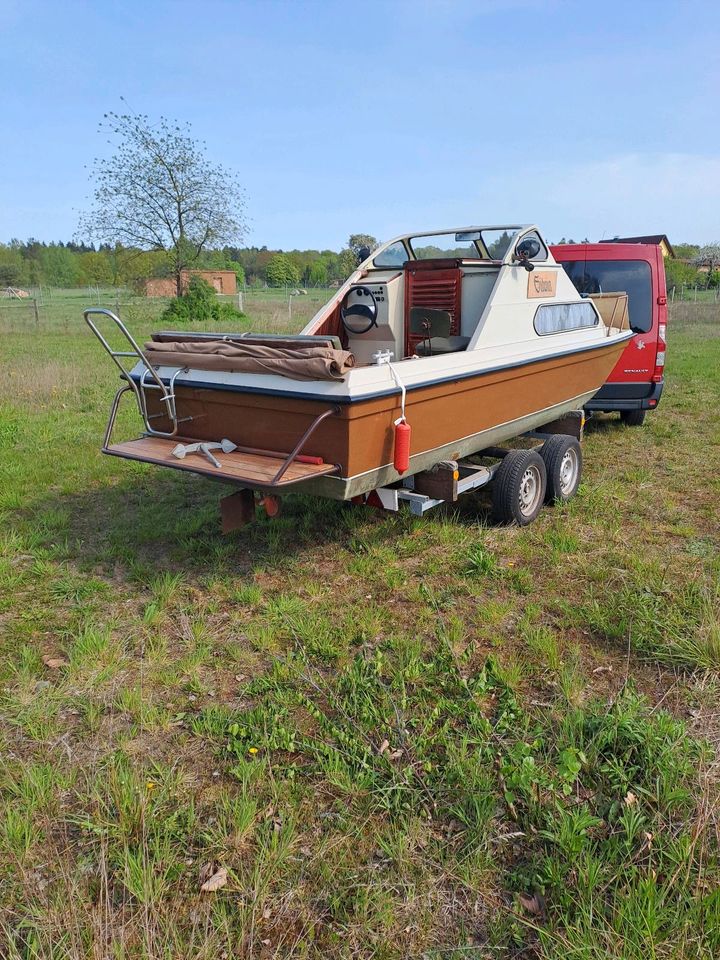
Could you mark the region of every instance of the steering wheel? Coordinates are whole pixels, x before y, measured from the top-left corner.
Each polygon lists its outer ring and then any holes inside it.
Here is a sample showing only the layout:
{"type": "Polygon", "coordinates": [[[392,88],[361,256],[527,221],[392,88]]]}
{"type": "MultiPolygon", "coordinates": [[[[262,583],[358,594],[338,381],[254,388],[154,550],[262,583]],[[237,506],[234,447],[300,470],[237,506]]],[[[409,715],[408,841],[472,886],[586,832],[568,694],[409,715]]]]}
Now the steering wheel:
{"type": "Polygon", "coordinates": [[[378,306],[372,291],[366,286],[353,286],[346,294],[342,302],[340,315],[345,330],[352,335],[360,335],[368,332],[372,327],[377,325],[378,306]],[[355,302],[349,305],[347,303],[349,296],[354,293],[358,296],[365,296],[369,298],[369,303],[355,302]]]}

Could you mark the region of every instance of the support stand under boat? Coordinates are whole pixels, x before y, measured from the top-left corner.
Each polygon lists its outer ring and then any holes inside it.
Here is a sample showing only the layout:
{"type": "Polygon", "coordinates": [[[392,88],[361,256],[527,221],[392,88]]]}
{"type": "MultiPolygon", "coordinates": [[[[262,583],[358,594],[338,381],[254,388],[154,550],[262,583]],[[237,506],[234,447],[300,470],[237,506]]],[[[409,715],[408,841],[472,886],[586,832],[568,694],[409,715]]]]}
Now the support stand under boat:
{"type": "Polygon", "coordinates": [[[255,491],[247,488],[242,488],[234,493],[223,497],[220,502],[222,533],[227,534],[240,529],[255,519],[258,506],[265,510],[268,517],[272,518],[278,515],[280,511],[280,498],[272,494],[263,494],[257,500],[255,491]]]}

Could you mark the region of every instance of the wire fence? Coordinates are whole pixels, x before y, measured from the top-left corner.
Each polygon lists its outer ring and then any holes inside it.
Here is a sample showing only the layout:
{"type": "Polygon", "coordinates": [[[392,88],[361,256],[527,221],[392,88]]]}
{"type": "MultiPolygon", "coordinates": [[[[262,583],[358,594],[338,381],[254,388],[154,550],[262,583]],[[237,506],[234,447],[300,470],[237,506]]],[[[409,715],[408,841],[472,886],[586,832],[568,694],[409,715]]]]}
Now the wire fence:
{"type": "MultiPolygon", "coordinates": [[[[101,306],[112,310],[124,319],[142,326],[147,322],[156,322],[169,302],[169,298],[149,297],[125,287],[103,287],[98,285],[78,288],[35,287],[16,294],[10,291],[0,291],[0,321],[3,331],[25,330],[30,326],[40,329],[69,327],[81,321],[83,309],[92,306],[101,306]]],[[[234,295],[220,296],[221,300],[231,303],[250,318],[255,329],[291,331],[303,327],[337,291],[337,287],[263,287],[251,286],[240,290],[234,295]]],[[[709,288],[698,285],[677,285],[667,289],[668,303],[720,304],[720,288],[709,288]]]]}
{"type": "Polygon", "coordinates": [[[669,302],[687,302],[710,303],[720,303],[720,287],[704,287],[697,285],[681,284],[683,285],[670,287],[667,293],[669,302]]]}
{"type": "MultiPolygon", "coordinates": [[[[36,287],[21,291],[0,291],[0,323],[4,332],[34,327],[38,329],[68,329],[82,321],[82,310],[92,306],[100,306],[111,310],[124,319],[141,327],[147,323],[157,321],[170,302],[170,298],[146,296],[126,287],[95,286],[70,288],[36,287]]],[[[230,303],[249,317],[258,330],[267,324],[267,329],[287,331],[293,328],[300,328],[337,292],[337,288],[319,287],[278,287],[274,288],[248,287],[232,295],[219,295],[220,300],[230,303]]]]}

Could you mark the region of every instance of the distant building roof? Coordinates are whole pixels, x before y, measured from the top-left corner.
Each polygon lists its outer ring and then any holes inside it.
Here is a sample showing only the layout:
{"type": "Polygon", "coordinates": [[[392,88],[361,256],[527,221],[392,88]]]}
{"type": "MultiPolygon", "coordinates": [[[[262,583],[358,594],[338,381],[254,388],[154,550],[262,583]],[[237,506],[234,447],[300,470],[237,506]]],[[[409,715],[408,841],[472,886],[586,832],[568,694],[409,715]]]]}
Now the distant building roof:
{"type": "Polygon", "coordinates": [[[657,245],[664,247],[666,254],[673,258],[675,257],[674,251],[666,235],[662,234],[660,235],[652,235],[628,237],[616,237],[605,239],[599,242],[608,243],[639,243],[657,245]]]}

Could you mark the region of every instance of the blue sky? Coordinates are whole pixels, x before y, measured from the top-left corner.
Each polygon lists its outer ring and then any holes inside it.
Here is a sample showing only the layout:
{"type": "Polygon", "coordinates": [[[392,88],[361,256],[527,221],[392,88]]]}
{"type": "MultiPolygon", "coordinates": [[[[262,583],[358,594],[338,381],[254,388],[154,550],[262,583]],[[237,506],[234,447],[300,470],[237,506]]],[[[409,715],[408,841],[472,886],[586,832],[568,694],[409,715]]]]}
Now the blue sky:
{"type": "Polygon", "coordinates": [[[250,222],[246,242],[262,246],[339,248],[351,232],[369,232],[382,239],[403,231],[476,223],[536,221],[551,239],[666,232],[672,241],[720,241],[720,6],[717,2],[553,0],[275,0],[78,2],[74,0],[0,0],[0,69],[3,133],[0,155],[0,238],[69,239],[89,195],[87,165],[108,148],[96,125],[106,110],[122,110],[121,95],[133,111],[188,120],[213,159],[235,169],[246,189],[250,222]]]}

